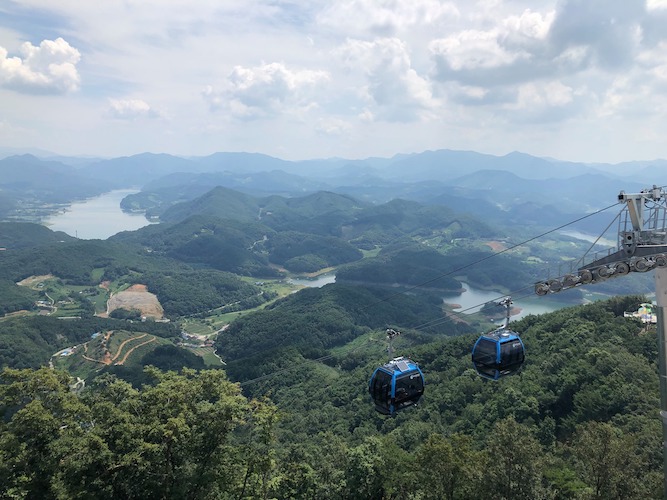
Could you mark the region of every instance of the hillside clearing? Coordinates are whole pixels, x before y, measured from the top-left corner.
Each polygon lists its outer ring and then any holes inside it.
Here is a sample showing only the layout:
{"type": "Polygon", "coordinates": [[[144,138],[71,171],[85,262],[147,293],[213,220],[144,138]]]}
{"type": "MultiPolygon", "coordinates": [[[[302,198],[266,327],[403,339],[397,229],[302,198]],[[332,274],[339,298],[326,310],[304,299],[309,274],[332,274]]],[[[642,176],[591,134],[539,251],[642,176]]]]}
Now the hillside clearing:
{"type": "Polygon", "coordinates": [[[156,319],[162,319],[164,315],[164,311],[156,295],[147,291],[146,285],[140,285],[136,284],[123,291],[112,295],[107,303],[107,315],[117,309],[123,309],[130,310],[135,309],[141,312],[142,317],[148,317],[156,319]]]}

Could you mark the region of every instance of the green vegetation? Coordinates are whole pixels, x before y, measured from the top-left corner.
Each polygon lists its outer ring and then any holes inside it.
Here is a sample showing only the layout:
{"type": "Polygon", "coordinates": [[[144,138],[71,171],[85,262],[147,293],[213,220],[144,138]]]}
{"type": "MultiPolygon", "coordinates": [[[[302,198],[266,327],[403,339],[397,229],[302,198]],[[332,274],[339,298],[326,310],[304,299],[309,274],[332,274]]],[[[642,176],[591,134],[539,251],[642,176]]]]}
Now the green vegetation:
{"type": "Polygon", "coordinates": [[[137,231],[120,233],[110,239],[114,241],[139,245],[143,248],[149,248],[152,255],[168,256],[187,263],[209,266],[224,271],[232,272],[241,275],[276,276],[276,272],[268,266],[267,257],[260,252],[253,251],[253,246],[256,241],[261,242],[266,234],[274,231],[263,225],[255,222],[231,220],[226,213],[224,218],[201,215],[195,215],[173,224],[149,225],[137,231]]]}
{"type": "MultiPolygon", "coordinates": [[[[635,307],[645,297],[626,297],[527,318],[513,324],[527,345],[528,357],[521,374],[494,383],[480,378],[470,366],[469,351],[475,335],[440,338],[405,333],[398,348],[408,351],[426,373],[427,391],[420,405],[389,419],[374,412],[366,390],[367,377],[381,359],[381,348],[357,339],[324,364],[302,358],[295,351],[283,366],[264,365],[268,376],[242,386],[257,397],[268,391],[276,406],[245,399],[221,371],[143,372],[143,385],[135,387],[107,375],[99,376],[79,397],[68,390],[69,376],[53,370],[4,370],[0,387],[0,476],[7,495],[47,498],[107,495],[134,497],[180,497],[184,477],[191,497],[348,498],[491,498],[514,499],[554,498],[645,499],[662,497],[660,421],[654,416],[658,403],[655,332],[646,333],[638,322],[622,318],[622,311],[635,307]],[[356,363],[344,363],[352,355],[356,363]]],[[[171,363],[167,346],[150,357],[155,362],[171,363]]]]}
{"type": "Polygon", "coordinates": [[[63,320],[49,316],[25,316],[8,318],[0,323],[0,366],[4,367],[25,368],[35,368],[45,365],[56,351],[82,343],[90,339],[92,333],[113,330],[126,330],[134,332],[142,332],[164,338],[174,338],[179,334],[175,324],[151,322],[137,323],[96,317],[68,320],[63,320]]]}
{"type": "Polygon", "coordinates": [[[293,231],[277,232],[268,242],[267,247],[270,253],[270,258],[272,262],[283,266],[290,271],[298,273],[317,271],[321,269],[361,259],[363,255],[360,250],[341,239],[329,236],[310,235],[293,231]]]}
{"type": "Polygon", "coordinates": [[[24,248],[28,248],[52,244],[62,242],[69,242],[75,239],[63,232],[55,232],[40,224],[23,222],[0,222],[0,246],[8,250],[14,250],[24,248]]]}
{"type": "Polygon", "coordinates": [[[34,309],[34,305],[39,296],[37,292],[18,286],[13,282],[8,280],[0,279],[0,316],[10,313],[22,310],[30,310],[34,309]]]}
{"type": "MultiPolygon", "coordinates": [[[[426,377],[426,393],[420,405],[389,420],[374,413],[365,385],[375,366],[383,361],[381,343],[356,341],[325,362],[336,368],[334,374],[317,369],[318,364],[286,352],[282,365],[273,359],[263,367],[269,375],[243,385],[255,397],[267,392],[284,414],[278,425],[279,443],[302,443],[302,465],[315,471],[317,487],[337,489],[343,497],[352,482],[350,456],[362,451],[367,469],[355,480],[363,481],[362,498],[390,497],[398,492],[410,498],[506,498],[661,498],[661,436],[659,419],[655,418],[659,393],[655,366],[657,355],[655,333],[644,333],[640,323],[622,318],[622,311],[634,308],[644,297],[627,297],[563,310],[513,323],[526,345],[528,358],[521,374],[494,383],[478,377],[470,363],[470,350],[477,336],[466,335],[438,340],[404,332],[396,351],[418,361],[426,377]],[[321,484],[324,464],[339,464],[339,482],[321,484]],[[331,441],[339,443],[335,454],[330,449],[331,441]],[[431,474],[436,463],[442,473],[431,474]]],[[[292,445],[285,453],[294,453],[292,445]]]]}
{"type": "Polygon", "coordinates": [[[577,247],[554,240],[554,245],[523,245],[497,256],[497,247],[512,248],[511,240],[489,241],[497,234],[485,225],[444,209],[399,200],[372,207],[333,193],[319,193],[301,198],[256,198],[218,189],[199,199],[165,211],[176,222],[152,226],[105,241],[51,242],[41,231],[29,232],[19,247],[0,252],[0,303],[8,312],[26,309],[27,314],[4,317],[0,323],[0,481],[0,498],[300,498],[629,499],[662,498],[656,333],[622,314],[648,299],[642,296],[619,297],[512,322],[527,347],[527,360],[520,374],[494,383],[480,378],[471,366],[470,350],[479,333],[491,328],[488,308],[475,316],[452,317],[443,306],[442,291],[460,289],[459,277],[488,289],[522,289],[548,266],[576,253],[577,247]],[[376,413],[367,393],[368,377],[386,358],[384,332],[389,326],[403,332],[395,343],[396,353],[418,361],[426,377],[426,393],[419,405],[388,419],[376,413]],[[106,310],[106,297],[140,283],[157,296],[171,322],[139,321],[92,316],[106,310]],[[294,292],[274,266],[307,271],[333,265],[337,283],[294,292]],[[77,346],[66,356],[52,357],[58,350],[77,346]],[[226,364],[219,362],[210,345],[215,337],[215,348],[226,364]],[[86,380],[70,392],[75,376],[86,380]]]}
{"type": "MultiPolygon", "coordinates": [[[[273,362],[289,352],[313,358],[323,355],[327,349],[345,344],[368,331],[394,324],[412,325],[425,324],[442,317],[442,299],[437,296],[409,296],[378,289],[372,289],[334,284],[320,288],[307,289],[278,301],[263,310],[243,316],[232,323],[229,328],[219,334],[216,346],[220,355],[228,364],[228,372],[237,378],[245,379],[255,377],[264,363],[273,362]]],[[[467,326],[460,324],[451,328],[450,335],[466,330],[467,326]]]]}
{"type": "Polygon", "coordinates": [[[227,381],[222,371],[186,372],[182,375],[151,370],[147,373],[153,383],[136,390],[126,383],[107,376],[99,379],[93,389],[80,398],[69,390],[69,375],[41,368],[38,372],[4,370],[0,386],[0,462],[0,483],[4,497],[51,498],[205,498],[218,497],[229,498],[260,497],[269,487],[268,474],[274,461],[270,450],[275,411],[271,406],[257,401],[248,401],[240,395],[238,387],[227,381]]]}
{"type": "MultiPolygon", "coordinates": [[[[300,198],[285,199],[281,197],[257,198],[219,187],[192,201],[177,204],[163,214],[162,219],[170,224],[148,226],[135,232],[117,235],[111,240],[130,242],[149,248],[152,253],[169,256],[184,262],[208,266],[238,274],[265,277],[276,276],[276,271],[269,264],[277,264],[292,272],[303,273],[357,261],[364,257],[363,250],[378,250],[383,245],[385,257],[375,264],[364,262],[348,271],[355,274],[354,280],[366,280],[382,267],[384,276],[368,280],[375,283],[385,282],[411,285],[445,267],[451,270],[450,251],[457,255],[456,259],[469,263],[482,253],[478,248],[472,254],[467,240],[493,237],[495,230],[467,216],[463,216],[443,207],[425,207],[415,202],[397,200],[378,206],[366,206],[346,196],[323,192],[300,198]],[[416,243],[423,247],[424,255],[404,255],[404,259],[389,260],[386,255],[396,250],[397,245],[405,247],[416,243]],[[406,261],[414,257],[427,259],[419,264],[411,261],[408,269],[404,268],[406,261]]],[[[489,278],[483,269],[479,276],[481,286],[504,276],[500,270],[489,278]]],[[[459,288],[454,281],[444,280],[439,286],[459,288]]],[[[517,280],[516,272],[507,272],[504,281],[514,275],[517,280]]]]}
{"type": "Polygon", "coordinates": [[[147,269],[160,264],[157,259],[150,260],[142,253],[141,249],[99,240],[77,240],[77,241],[27,249],[20,251],[10,251],[0,252],[0,278],[7,279],[17,282],[30,276],[53,275],[71,284],[82,285],[98,285],[92,279],[93,269],[105,268],[104,279],[114,280],[116,276],[127,273],[130,268],[147,269]]]}
{"type": "Polygon", "coordinates": [[[198,370],[206,369],[206,364],[202,358],[189,350],[167,343],[149,343],[143,338],[134,343],[140,346],[132,354],[131,360],[121,365],[113,364],[104,369],[104,373],[112,374],[130,383],[137,388],[145,384],[150,384],[151,379],[144,370],[144,366],[152,366],[164,371],[179,371],[184,368],[198,370]],[[138,342],[144,343],[144,345],[138,344],[138,342]]]}
{"type": "Polygon", "coordinates": [[[129,320],[140,320],[142,315],[141,311],[137,309],[133,308],[129,309],[119,308],[112,311],[109,315],[109,317],[114,319],[129,320]]]}
{"type": "Polygon", "coordinates": [[[257,286],[244,282],[234,275],[217,271],[192,271],[165,274],[152,272],[144,274],[139,280],[148,286],[149,290],[157,295],[167,315],[172,316],[187,316],[210,311],[214,309],[222,309],[228,312],[237,309],[247,309],[255,307],[272,298],[270,294],[266,294],[257,286]]]}

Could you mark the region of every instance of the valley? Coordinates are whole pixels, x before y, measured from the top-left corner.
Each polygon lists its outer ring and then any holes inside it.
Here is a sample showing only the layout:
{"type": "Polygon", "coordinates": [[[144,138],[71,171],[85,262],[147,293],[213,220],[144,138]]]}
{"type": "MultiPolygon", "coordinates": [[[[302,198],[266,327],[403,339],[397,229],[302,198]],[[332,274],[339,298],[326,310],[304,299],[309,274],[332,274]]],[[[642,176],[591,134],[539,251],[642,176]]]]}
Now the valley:
{"type": "MultiPolygon", "coordinates": [[[[246,469],[216,464],[217,476],[231,471],[252,478],[256,497],[263,473],[275,479],[270,489],[275,497],[344,498],[349,488],[367,488],[366,498],[392,497],[396,491],[412,491],[414,499],[429,496],[413,479],[421,475],[417,464],[454,449],[480,463],[490,464],[498,450],[508,448],[500,437],[523,444],[512,461],[533,465],[524,480],[533,497],[542,487],[566,496],[588,478],[579,466],[587,448],[600,449],[602,441],[635,450],[625,462],[615,462],[611,470],[642,470],[642,485],[615,478],[616,484],[649,497],[658,487],[659,433],[651,414],[657,404],[655,331],[623,315],[645,301],[653,286],[650,276],[634,274],[594,286],[595,290],[578,287],[554,297],[535,297],[533,283],[575,263],[592,245],[581,233],[552,232],[530,224],[517,225],[512,210],[486,217],[440,205],[398,198],[374,202],[327,190],[297,195],[253,194],[216,185],[189,199],[197,190],[161,198],[142,192],[162,204],[144,209],[161,222],[111,234],[106,239],[71,238],[72,227],[54,231],[34,223],[0,222],[0,364],[3,368],[0,391],[14,387],[20,377],[60,377],[72,403],[96,414],[95,427],[79,434],[106,443],[115,462],[130,459],[122,445],[110,441],[106,413],[131,423],[114,431],[156,450],[167,444],[152,442],[154,430],[187,419],[180,431],[196,444],[215,426],[206,411],[218,404],[217,421],[234,429],[225,447],[246,469]],[[386,329],[400,330],[393,349],[417,362],[426,375],[425,395],[418,405],[389,419],[375,413],[367,392],[368,376],[386,357],[386,329]],[[503,312],[492,304],[509,293],[515,302],[510,326],[521,334],[528,355],[521,373],[493,384],[481,379],[470,363],[470,350],[479,334],[497,328],[503,312]],[[362,467],[359,457],[378,463],[399,462],[409,476],[396,477],[362,467]],[[258,457],[272,457],[259,472],[258,457]],[[306,476],[293,476],[293,468],[310,471],[306,476]],[[229,416],[239,407],[245,408],[236,421],[229,416]],[[309,494],[294,493],[292,481],[309,494]]],[[[483,496],[492,494],[471,468],[459,470],[483,496]]],[[[249,484],[228,479],[224,486],[239,496],[249,484]]],[[[92,219],[103,222],[105,215],[88,207],[92,219]]],[[[186,451],[179,460],[203,464],[186,451]]]]}
{"type": "Polygon", "coordinates": [[[0,8],[0,500],[666,500],[667,493],[667,0],[578,0],[254,1],[249,2],[8,0],[0,8]]]}

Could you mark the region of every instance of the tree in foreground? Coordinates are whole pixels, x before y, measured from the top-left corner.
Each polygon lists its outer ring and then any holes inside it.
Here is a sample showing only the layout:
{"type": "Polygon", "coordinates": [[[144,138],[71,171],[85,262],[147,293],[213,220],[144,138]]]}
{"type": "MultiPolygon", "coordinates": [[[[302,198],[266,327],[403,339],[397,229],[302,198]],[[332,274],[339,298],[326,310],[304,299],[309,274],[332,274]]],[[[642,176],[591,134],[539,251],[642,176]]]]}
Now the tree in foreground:
{"type": "Polygon", "coordinates": [[[276,413],[273,407],[263,402],[249,401],[241,395],[239,387],[227,380],[224,372],[215,370],[203,371],[161,372],[153,368],[146,369],[154,383],[137,390],[127,383],[110,376],[100,377],[93,389],[80,398],[69,391],[69,375],[44,368],[39,370],[4,370],[0,376],[0,481],[2,487],[0,497],[38,498],[185,498],[261,496],[266,490],[272,464],[270,457],[276,413]]]}

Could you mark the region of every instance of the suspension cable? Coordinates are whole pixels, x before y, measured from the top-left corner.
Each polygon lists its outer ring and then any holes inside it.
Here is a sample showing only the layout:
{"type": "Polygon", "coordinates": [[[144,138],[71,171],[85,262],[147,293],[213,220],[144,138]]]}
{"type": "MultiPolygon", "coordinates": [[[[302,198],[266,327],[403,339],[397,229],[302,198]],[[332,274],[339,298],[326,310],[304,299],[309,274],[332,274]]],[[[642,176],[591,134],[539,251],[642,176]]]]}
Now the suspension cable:
{"type": "MultiPolygon", "coordinates": [[[[410,287],[403,292],[398,292],[377,301],[363,308],[365,310],[374,307],[395,297],[400,296],[438,280],[456,273],[507,252],[590,217],[605,211],[618,205],[618,202],[544,232],[538,235],[470,263],[449,272],[428,280],[420,284],[410,287]]],[[[239,383],[241,387],[270,378],[305,364],[314,362],[316,363],[325,361],[341,355],[341,353],[334,353],[310,360],[304,360],[303,362],[239,383]]],[[[449,316],[445,316],[410,328],[412,329],[419,330],[424,328],[437,326],[453,321],[449,316]]],[[[342,352],[344,356],[349,355],[373,341],[372,337],[359,345],[342,352]]],[[[487,301],[456,312],[453,311],[447,314],[454,314],[458,316],[466,311],[481,307],[488,303],[494,301],[487,301]]],[[[533,287],[532,283],[510,293],[499,296],[496,300],[503,298],[533,287]]],[[[519,297],[519,299],[532,295],[532,293],[519,297]]],[[[614,220],[619,217],[619,213],[614,220]]],[[[605,231],[611,226],[610,224],[605,231]]]]}
{"type": "Polygon", "coordinates": [[[441,279],[455,274],[461,271],[477,265],[487,260],[508,252],[533,241],[590,217],[605,211],[618,205],[619,201],[613,204],[554,228],[497,252],[490,254],[473,262],[460,267],[419,284],[411,286],[401,292],[397,292],[376,302],[365,307],[364,310],[375,306],[390,299],[404,294],[417,289],[441,279]]]}

